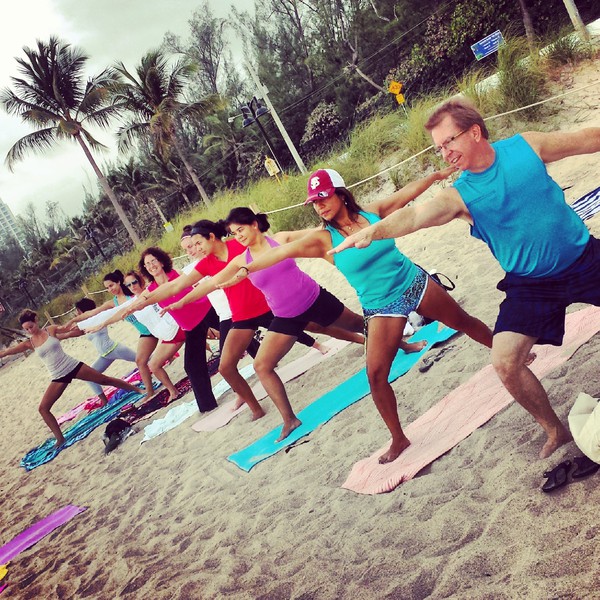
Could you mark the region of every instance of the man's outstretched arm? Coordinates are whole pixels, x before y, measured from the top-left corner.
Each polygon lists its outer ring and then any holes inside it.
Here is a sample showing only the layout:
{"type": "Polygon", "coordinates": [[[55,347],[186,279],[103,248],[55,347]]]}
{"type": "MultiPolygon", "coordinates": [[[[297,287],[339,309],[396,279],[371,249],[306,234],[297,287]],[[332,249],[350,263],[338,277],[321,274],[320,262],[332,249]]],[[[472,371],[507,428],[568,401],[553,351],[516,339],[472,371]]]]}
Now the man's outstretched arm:
{"type": "Polygon", "coordinates": [[[438,193],[434,198],[416,206],[411,206],[400,209],[378,222],[348,237],[340,244],[327,253],[334,254],[351,247],[362,248],[367,247],[373,240],[401,237],[422,229],[445,224],[456,218],[463,218],[470,222],[470,216],[457,191],[453,187],[438,193]]]}
{"type": "Polygon", "coordinates": [[[546,164],[571,156],[600,152],[600,127],[584,128],[574,132],[552,132],[548,133],[536,132],[526,132],[522,134],[524,138],[543,161],[546,164]]]}

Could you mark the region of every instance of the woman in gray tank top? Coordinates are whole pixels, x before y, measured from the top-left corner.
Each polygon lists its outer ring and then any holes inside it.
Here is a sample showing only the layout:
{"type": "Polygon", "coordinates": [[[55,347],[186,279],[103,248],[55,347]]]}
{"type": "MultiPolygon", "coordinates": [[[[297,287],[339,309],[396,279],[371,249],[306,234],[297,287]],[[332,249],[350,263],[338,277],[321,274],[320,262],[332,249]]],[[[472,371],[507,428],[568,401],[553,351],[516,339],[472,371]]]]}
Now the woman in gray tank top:
{"type": "Polygon", "coordinates": [[[61,346],[58,335],[66,332],[66,328],[55,325],[40,328],[36,312],[29,310],[23,310],[19,316],[19,321],[28,335],[29,339],[16,345],[0,351],[0,358],[5,356],[23,353],[33,349],[45,364],[51,376],[51,381],[43,396],[39,406],[39,411],[45,423],[51,430],[57,441],[57,445],[61,445],[65,440],[58,423],[50,409],[62,395],[69,383],[74,379],[78,379],[103,385],[116,387],[129,391],[141,393],[141,389],[120,379],[107,376],[95,370],[65,353],[61,346]]]}

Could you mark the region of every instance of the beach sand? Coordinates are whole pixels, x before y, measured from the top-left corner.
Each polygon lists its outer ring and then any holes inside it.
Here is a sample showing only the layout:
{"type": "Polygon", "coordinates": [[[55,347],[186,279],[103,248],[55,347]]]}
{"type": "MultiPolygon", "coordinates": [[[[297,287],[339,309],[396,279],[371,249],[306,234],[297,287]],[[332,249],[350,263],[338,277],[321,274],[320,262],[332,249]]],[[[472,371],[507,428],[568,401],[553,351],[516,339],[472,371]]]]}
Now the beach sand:
{"type": "MultiPolygon", "coordinates": [[[[377,496],[359,495],[340,488],[354,463],[383,447],[389,436],[369,396],[336,416],[288,453],[280,453],[246,473],[224,459],[281,423],[270,400],[263,401],[268,416],[251,424],[246,412],[215,433],[192,432],[193,417],[175,430],[141,445],[142,432],[133,436],[107,457],[103,452],[103,426],[47,464],[27,473],[18,465],[22,455],[49,436],[36,410],[47,382],[46,372],[35,355],[0,368],[1,452],[3,459],[0,502],[0,544],[4,544],[36,521],[69,503],[89,509],[11,561],[4,598],[267,599],[277,600],[458,598],[463,599],[600,598],[598,490],[600,475],[576,482],[551,495],[541,493],[542,471],[580,453],[572,442],[544,461],[537,458],[543,439],[542,430],[524,410],[514,403],[394,492],[377,496]]],[[[423,268],[440,270],[456,282],[453,298],[492,327],[502,295],[494,287],[503,274],[487,249],[468,235],[468,226],[458,222],[412,235],[398,242],[402,250],[423,268]]],[[[456,346],[424,374],[415,368],[394,383],[401,418],[406,425],[490,362],[489,352],[461,334],[450,342],[456,346]]],[[[600,397],[599,335],[542,381],[563,420],[580,390],[600,397]]],[[[287,385],[291,401],[298,410],[365,366],[361,348],[354,344],[287,385]]],[[[600,185],[597,156],[572,158],[550,166],[550,172],[564,188],[569,202],[600,185]]],[[[557,119],[562,128],[600,126],[597,86],[563,99],[557,119]]],[[[322,261],[302,261],[303,267],[357,311],[356,296],[336,270],[322,261]]],[[[75,381],[53,409],[57,416],[89,396],[87,385],[75,381]]],[[[85,339],[65,341],[66,350],[84,361],[93,361],[93,350],[85,339]]],[[[572,89],[600,79],[597,62],[575,72],[572,89]]],[[[134,347],[137,335],[127,323],[112,327],[113,336],[134,347]]],[[[183,374],[182,357],[168,368],[174,380],[183,374]]],[[[108,373],[121,376],[130,369],[124,363],[113,365],[108,373]]],[[[591,232],[600,235],[599,216],[588,221],[591,232]]],[[[290,359],[307,351],[295,346],[290,359]]]]}

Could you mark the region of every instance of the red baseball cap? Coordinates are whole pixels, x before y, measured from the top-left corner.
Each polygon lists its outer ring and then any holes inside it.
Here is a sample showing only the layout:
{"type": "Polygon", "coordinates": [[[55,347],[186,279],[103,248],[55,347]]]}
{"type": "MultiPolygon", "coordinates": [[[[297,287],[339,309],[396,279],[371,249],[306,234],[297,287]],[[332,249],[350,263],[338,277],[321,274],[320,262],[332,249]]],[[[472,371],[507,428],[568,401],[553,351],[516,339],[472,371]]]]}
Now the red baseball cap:
{"type": "Polygon", "coordinates": [[[339,173],[332,169],[319,169],[310,175],[307,186],[308,195],[304,205],[317,201],[317,200],[331,197],[335,192],[335,188],[342,188],[346,187],[343,179],[339,173]]]}

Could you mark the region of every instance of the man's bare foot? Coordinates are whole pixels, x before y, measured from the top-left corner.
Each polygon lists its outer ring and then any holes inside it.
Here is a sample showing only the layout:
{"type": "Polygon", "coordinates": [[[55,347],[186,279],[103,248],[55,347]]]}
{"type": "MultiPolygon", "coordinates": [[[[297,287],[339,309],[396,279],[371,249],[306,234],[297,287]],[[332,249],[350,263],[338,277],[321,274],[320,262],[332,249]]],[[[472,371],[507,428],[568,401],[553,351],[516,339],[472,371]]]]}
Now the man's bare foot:
{"type": "Polygon", "coordinates": [[[418,352],[424,348],[427,344],[427,340],[423,340],[418,342],[410,343],[402,341],[399,346],[406,354],[411,353],[418,352]]]}
{"type": "Polygon", "coordinates": [[[527,366],[531,365],[537,357],[537,354],[534,352],[530,352],[527,357],[524,364],[527,366]]]}
{"type": "Polygon", "coordinates": [[[99,403],[98,408],[106,406],[108,404],[108,400],[105,394],[103,393],[98,395],[99,403]]]}
{"type": "Polygon", "coordinates": [[[265,416],[265,411],[261,408],[257,410],[252,411],[252,413],[251,422],[255,421],[265,416]]]}
{"type": "Polygon", "coordinates": [[[398,442],[392,442],[391,446],[385,453],[380,456],[378,460],[379,464],[385,464],[394,461],[410,444],[410,440],[405,437],[404,439],[398,442]]]}
{"type": "Polygon", "coordinates": [[[65,442],[65,440],[64,436],[61,435],[59,439],[57,436],[55,446],[57,448],[64,444],[65,442]]]}
{"type": "Polygon", "coordinates": [[[312,347],[312,348],[317,349],[321,354],[325,354],[330,350],[324,345],[317,341],[315,341],[315,342],[312,347]]]}
{"type": "Polygon", "coordinates": [[[548,457],[556,450],[563,445],[573,440],[571,433],[563,426],[561,426],[561,430],[554,436],[548,436],[548,438],[541,450],[538,456],[543,459],[548,457]]]}
{"type": "Polygon", "coordinates": [[[289,423],[284,425],[280,437],[276,441],[276,443],[280,442],[284,439],[289,436],[291,432],[297,428],[302,424],[300,420],[296,417],[289,423]]]}

